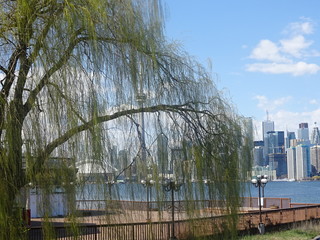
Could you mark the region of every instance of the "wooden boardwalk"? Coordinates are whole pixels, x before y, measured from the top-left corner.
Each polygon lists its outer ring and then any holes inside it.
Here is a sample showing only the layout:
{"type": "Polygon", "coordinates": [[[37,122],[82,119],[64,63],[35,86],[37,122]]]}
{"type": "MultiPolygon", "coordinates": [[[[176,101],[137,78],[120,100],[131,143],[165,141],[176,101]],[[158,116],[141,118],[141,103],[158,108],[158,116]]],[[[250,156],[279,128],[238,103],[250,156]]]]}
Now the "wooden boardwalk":
{"type": "MultiPolygon", "coordinates": [[[[151,222],[146,222],[146,212],[144,209],[140,210],[129,209],[110,216],[104,215],[79,218],[80,226],[77,233],[79,234],[78,238],[74,238],[73,235],[64,224],[66,219],[60,218],[50,220],[56,224],[55,231],[55,235],[56,239],[60,239],[103,240],[152,240],[165,240],[169,239],[172,229],[171,217],[169,211],[163,211],[160,215],[158,211],[151,211],[151,222]]],[[[175,221],[174,225],[175,231],[175,235],[180,239],[185,239],[191,236],[207,236],[215,234],[227,224],[223,215],[216,209],[211,208],[207,207],[196,211],[193,216],[188,215],[183,211],[177,211],[175,214],[175,221]]],[[[277,201],[287,208],[270,209],[279,206],[274,204],[262,209],[261,216],[266,228],[280,225],[296,223],[311,220],[320,219],[320,205],[308,204],[292,204],[282,200],[277,201]]],[[[254,203],[254,199],[250,199],[250,207],[246,206],[242,207],[242,213],[238,214],[237,230],[241,231],[250,231],[257,228],[260,220],[260,213],[254,203]]],[[[43,235],[41,226],[34,226],[29,232],[30,239],[35,240],[41,240],[43,235]]]]}

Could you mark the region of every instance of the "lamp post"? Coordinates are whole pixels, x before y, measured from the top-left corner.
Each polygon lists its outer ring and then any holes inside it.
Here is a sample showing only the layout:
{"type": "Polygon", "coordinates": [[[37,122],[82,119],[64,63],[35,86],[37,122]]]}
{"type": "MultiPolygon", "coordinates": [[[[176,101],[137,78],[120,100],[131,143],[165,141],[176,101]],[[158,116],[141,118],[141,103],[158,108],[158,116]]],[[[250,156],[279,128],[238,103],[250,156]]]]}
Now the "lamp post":
{"type": "Polygon", "coordinates": [[[263,198],[261,198],[261,187],[263,190],[263,197],[264,195],[264,188],[268,181],[268,176],[266,175],[257,175],[255,179],[254,177],[251,181],[252,183],[255,187],[258,187],[258,196],[259,214],[259,222],[258,229],[260,233],[260,234],[264,234],[265,230],[265,227],[263,223],[262,222],[262,216],[261,209],[263,202],[263,198]]]}
{"type": "Polygon", "coordinates": [[[112,186],[116,183],[115,182],[114,180],[109,180],[105,182],[108,187],[108,194],[111,201],[112,198],[112,189],[111,191],[112,186]]]}
{"type": "Polygon", "coordinates": [[[174,193],[175,191],[179,191],[182,185],[183,184],[179,182],[172,179],[166,179],[163,184],[164,189],[166,192],[170,192],[171,190],[171,206],[172,222],[171,235],[170,240],[176,240],[174,228],[174,193]]]}
{"type": "Polygon", "coordinates": [[[145,187],[146,187],[147,193],[147,219],[145,219],[149,222],[151,221],[150,212],[150,197],[151,191],[150,191],[152,186],[155,184],[155,181],[151,179],[146,179],[148,180],[141,180],[141,184],[145,187]]]}
{"type": "Polygon", "coordinates": [[[209,179],[204,179],[203,182],[206,186],[207,184],[208,195],[209,199],[208,202],[208,206],[210,209],[210,215],[212,218],[213,214],[213,204],[212,193],[211,189],[212,190],[210,186],[211,183],[214,183],[209,179]]]}

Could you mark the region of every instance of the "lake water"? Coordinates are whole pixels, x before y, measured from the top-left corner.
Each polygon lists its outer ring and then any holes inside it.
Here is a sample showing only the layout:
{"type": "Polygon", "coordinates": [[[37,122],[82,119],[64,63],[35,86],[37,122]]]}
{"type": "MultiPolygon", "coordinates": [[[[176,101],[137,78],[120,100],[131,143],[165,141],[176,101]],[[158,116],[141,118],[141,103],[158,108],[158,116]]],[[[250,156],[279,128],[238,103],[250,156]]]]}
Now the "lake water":
{"type": "MultiPolygon", "coordinates": [[[[281,181],[273,181],[267,183],[264,190],[265,194],[265,197],[286,198],[291,198],[291,203],[320,203],[320,181],[297,181],[293,182],[281,181]]],[[[258,189],[251,185],[250,188],[251,196],[255,197],[258,196],[258,189]]]]}
{"type": "MultiPolygon", "coordinates": [[[[279,198],[291,198],[291,203],[320,203],[320,181],[298,181],[294,182],[280,181],[271,181],[273,182],[268,182],[264,189],[264,197],[279,198]]],[[[78,192],[77,197],[78,200],[97,200],[110,199],[110,192],[113,199],[129,200],[142,201],[146,201],[146,189],[140,184],[116,184],[111,187],[93,184],[88,184],[78,192]]],[[[157,192],[152,188],[151,201],[159,200],[159,197],[163,200],[170,200],[172,196],[168,193],[164,193],[160,188],[157,192]],[[160,192],[161,196],[158,196],[160,192]]],[[[248,189],[245,196],[258,197],[258,188],[255,188],[252,184],[248,183],[248,189]]],[[[183,194],[183,186],[180,191],[175,193],[175,200],[184,199],[183,194]]]]}

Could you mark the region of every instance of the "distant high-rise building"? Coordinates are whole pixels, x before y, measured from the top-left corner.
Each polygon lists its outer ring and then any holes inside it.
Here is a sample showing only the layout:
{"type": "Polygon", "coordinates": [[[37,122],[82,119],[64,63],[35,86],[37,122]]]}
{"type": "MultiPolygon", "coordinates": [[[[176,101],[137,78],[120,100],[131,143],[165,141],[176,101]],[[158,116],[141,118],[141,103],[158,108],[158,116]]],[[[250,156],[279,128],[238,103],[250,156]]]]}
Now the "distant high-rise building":
{"type": "Polygon", "coordinates": [[[269,148],[268,141],[268,134],[266,133],[274,131],[274,122],[267,119],[267,120],[262,122],[262,130],[264,145],[264,150],[263,155],[265,163],[269,162],[268,161],[269,148]]]}
{"type": "Polygon", "coordinates": [[[320,145],[320,133],[318,127],[314,127],[311,135],[311,144],[320,145]]]}
{"type": "Polygon", "coordinates": [[[263,155],[263,146],[255,146],[253,150],[254,162],[254,166],[263,166],[265,165],[263,155]]]}
{"type": "Polygon", "coordinates": [[[163,134],[159,134],[157,140],[157,157],[158,167],[161,173],[165,174],[168,173],[169,166],[168,157],[168,138],[163,134]]]}
{"type": "Polygon", "coordinates": [[[244,127],[242,128],[246,130],[246,137],[248,137],[248,138],[253,140],[253,122],[251,117],[247,117],[249,118],[245,118],[243,122],[244,127]]]}
{"type": "Polygon", "coordinates": [[[118,159],[117,145],[116,147],[115,145],[111,147],[110,150],[110,162],[111,166],[117,169],[121,168],[120,167],[118,159]]]}
{"type": "Polygon", "coordinates": [[[287,169],[288,179],[297,179],[296,170],[296,149],[295,147],[291,147],[287,149],[287,169]]]}
{"type": "Polygon", "coordinates": [[[314,170],[315,170],[314,174],[315,174],[319,173],[320,169],[320,145],[317,145],[310,147],[310,155],[311,165],[312,165],[314,170]]]}
{"type": "Polygon", "coordinates": [[[128,172],[127,166],[128,168],[129,163],[128,158],[128,151],[124,149],[125,150],[120,150],[118,153],[118,160],[119,170],[121,170],[121,171],[125,169],[124,173],[126,177],[129,173],[128,172]]]}
{"type": "Polygon", "coordinates": [[[277,153],[270,153],[269,156],[269,167],[270,165],[272,169],[276,170],[276,174],[277,178],[283,178],[287,177],[287,164],[286,153],[282,153],[281,152],[277,153]]]}
{"type": "Polygon", "coordinates": [[[291,132],[287,131],[286,144],[286,148],[288,148],[293,147],[289,144],[291,143],[291,140],[296,139],[295,132],[291,132]]]}
{"type": "Polygon", "coordinates": [[[301,139],[291,139],[290,142],[290,147],[295,147],[301,144],[309,144],[309,141],[305,141],[301,139]]]}
{"type": "Polygon", "coordinates": [[[263,139],[263,140],[267,137],[267,133],[271,131],[274,131],[274,122],[269,120],[264,121],[262,123],[263,139]]]}
{"type": "Polygon", "coordinates": [[[268,147],[267,152],[267,154],[274,153],[284,153],[284,131],[269,131],[267,134],[265,142],[266,143],[268,147]]]}
{"type": "Polygon", "coordinates": [[[176,147],[171,149],[171,157],[170,170],[169,168],[170,173],[173,173],[177,175],[178,176],[182,176],[182,163],[185,159],[184,158],[184,152],[183,148],[179,147],[176,147]]]}
{"type": "Polygon", "coordinates": [[[301,145],[296,146],[296,176],[297,180],[301,180],[306,178],[310,176],[311,171],[310,156],[310,149],[309,145],[305,145],[301,144],[301,145]]]}
{"type": "Polygon", "coordinates": [[[299,124],[298,135],[298,139],[301,139],[305,141],[309,141],[309,134],[308,123],[301,123],[299,124]]]}

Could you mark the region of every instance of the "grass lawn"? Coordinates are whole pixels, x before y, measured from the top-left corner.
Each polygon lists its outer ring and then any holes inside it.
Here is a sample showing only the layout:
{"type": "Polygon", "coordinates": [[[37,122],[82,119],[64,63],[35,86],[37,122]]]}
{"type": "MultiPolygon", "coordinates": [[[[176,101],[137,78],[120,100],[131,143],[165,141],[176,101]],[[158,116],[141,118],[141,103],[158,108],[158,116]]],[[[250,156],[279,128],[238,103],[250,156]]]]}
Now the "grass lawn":
{"type": "Polygon", "coordinates": [[[314,234],[302,231],[296,230],[287,230],[289,231],[277,232],[271,233],[263,235],[260,235],[246,236],[239,239],[243,240],[312,240],[318,234],[314,234]]]}
{"type": "Polygon", "coordinates": [[[243,240],[294,240],[311,240],[315,237],[319,235],[320,235],[320,226],[319,224],[311,223],[306,223],[295,227],[291,230],[282,231],[278,232],[267,233],[263,235],[258,235],[246,236],[238,239],[243,240]]]}

